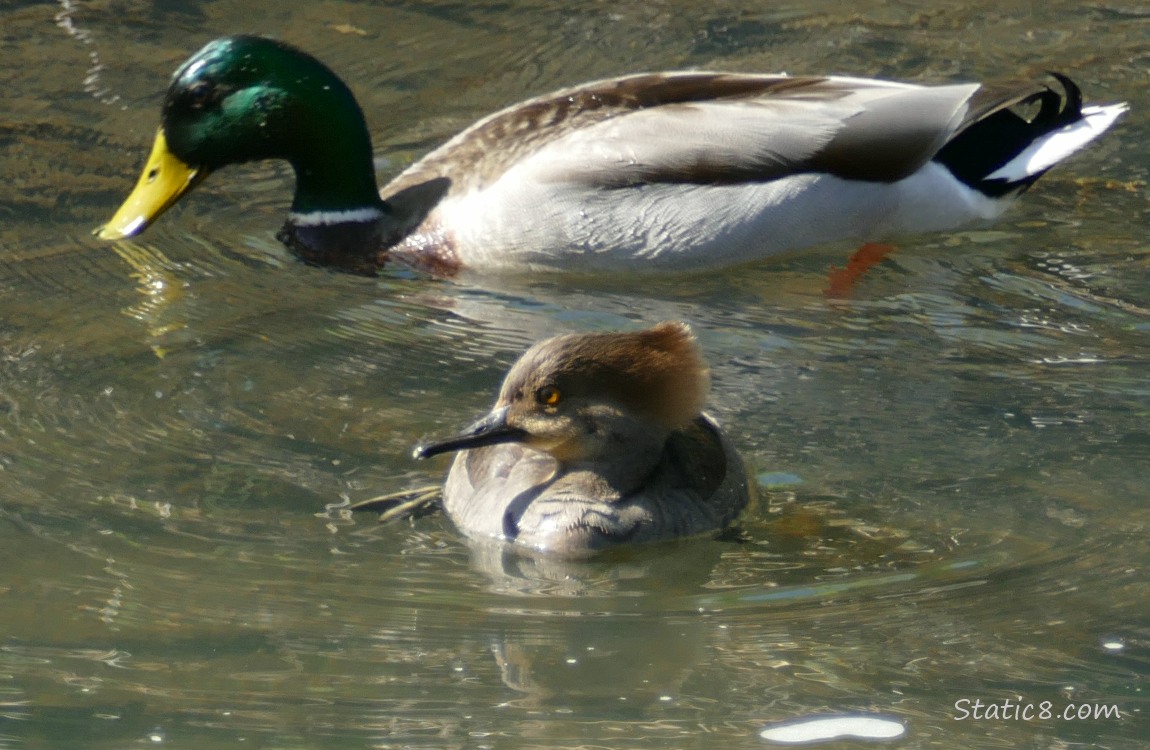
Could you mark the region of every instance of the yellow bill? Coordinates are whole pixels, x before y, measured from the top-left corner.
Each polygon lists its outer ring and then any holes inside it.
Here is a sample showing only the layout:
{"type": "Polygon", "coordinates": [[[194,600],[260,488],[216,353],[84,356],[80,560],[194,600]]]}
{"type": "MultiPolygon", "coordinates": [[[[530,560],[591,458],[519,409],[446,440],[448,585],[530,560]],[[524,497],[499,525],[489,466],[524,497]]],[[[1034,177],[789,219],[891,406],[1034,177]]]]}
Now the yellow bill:
{"type": "Polygon", "coordinates": [[[108,223],[96,231],[98,238],[106,240],[117,240],[137,235],[204,178],[209,170],[189,166],[171,153],[168,148],[164,132],[161,127],[157,133],[151,153],[136,186],[120,208],[108,223]]]}

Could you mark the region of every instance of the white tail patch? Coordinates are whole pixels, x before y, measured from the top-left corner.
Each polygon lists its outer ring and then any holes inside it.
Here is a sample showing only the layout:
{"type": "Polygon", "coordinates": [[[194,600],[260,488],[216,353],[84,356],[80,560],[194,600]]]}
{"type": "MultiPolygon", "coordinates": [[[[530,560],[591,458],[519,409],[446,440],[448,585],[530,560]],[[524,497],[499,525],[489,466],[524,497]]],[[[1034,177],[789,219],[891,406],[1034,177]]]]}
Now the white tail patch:
{"type": "Polygon", "coordinates": [[[983,178],[987,180],[1000,179],[1010,182],[1018,182],[1040,174],[1077,151],[1107,130],[1129,108],[1126,103],[1110,105],[1083,107],[1080,120],[1048,133],[1032,143],[1024,150],[997,170],[983,178]]]}

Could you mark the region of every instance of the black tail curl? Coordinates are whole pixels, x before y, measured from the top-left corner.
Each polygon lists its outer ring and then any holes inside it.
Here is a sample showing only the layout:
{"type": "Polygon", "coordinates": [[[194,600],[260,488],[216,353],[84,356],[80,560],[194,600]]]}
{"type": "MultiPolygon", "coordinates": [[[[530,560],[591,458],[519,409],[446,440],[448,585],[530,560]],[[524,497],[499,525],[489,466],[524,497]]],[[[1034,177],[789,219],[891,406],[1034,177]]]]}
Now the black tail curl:
{"type": "Polygon", "coordinates": [[[933,160],[942,164],[963,183],[993,198],[1022,192],[1031,186],[1044,172],[1028,175],[1023,180],[987,179],[993,173],[1021,153],[1034,142],[1051,132],[1081,120],[1083,100],[1080,88],[1068,77],[1060,73],[1049,71],[1049,75],[1060,85],[1061,91],[1048,84],[1036,84],[1034,90],[1022,96],[1007,96],[989,100],[969,115],[961,131],[936,154],[933,160]],[[1040,109],[1028,119],[1020,110],[1037,103],[1040,109]]]}

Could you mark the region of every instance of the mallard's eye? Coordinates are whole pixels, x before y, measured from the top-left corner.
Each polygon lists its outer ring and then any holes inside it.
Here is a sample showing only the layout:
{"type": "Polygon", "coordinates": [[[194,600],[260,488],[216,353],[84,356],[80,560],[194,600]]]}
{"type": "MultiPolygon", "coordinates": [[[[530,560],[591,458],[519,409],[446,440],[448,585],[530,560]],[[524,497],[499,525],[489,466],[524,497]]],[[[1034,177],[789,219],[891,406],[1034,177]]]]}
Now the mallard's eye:
{"type": "Polygon", "coordinates": [[[561,394],[559,389],[553,386],[545,386],[536,391],[536,398],[539,404],[550,406],[555,406],[561,401],[561,394]]]}
{"type": "Polygon", "coordinates": [[[214,87],[206,81],[201,81],[194,84],[187,89],[186,97],[191,108],[196,109],[202,109],[212,103],[215,97],[214,87]]]}

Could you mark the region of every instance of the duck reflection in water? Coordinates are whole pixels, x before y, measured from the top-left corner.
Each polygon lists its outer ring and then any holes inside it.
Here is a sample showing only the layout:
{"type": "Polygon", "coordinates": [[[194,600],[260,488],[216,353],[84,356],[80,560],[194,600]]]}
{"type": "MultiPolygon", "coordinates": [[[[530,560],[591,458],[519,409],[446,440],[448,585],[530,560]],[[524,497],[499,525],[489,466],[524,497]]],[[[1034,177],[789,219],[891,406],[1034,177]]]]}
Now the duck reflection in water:
{"type": "Polygon", "coordinates": [[[519,548],[557,556],[579,558],[622,545],[668,540],[724,529],[748,503],[751,491],[742,461],[714,420],[702,412],[710,377],[693,333],[685,323],[665,322],[648,329],[622,333],[583,333],[558,336],[533,345],[510,369],[493,410],[457,436],[416,446],[415,457],[423,458],[459,450],[443,488],[446,512],[466,535],[479,539],[500,539],[519,548]]]}

